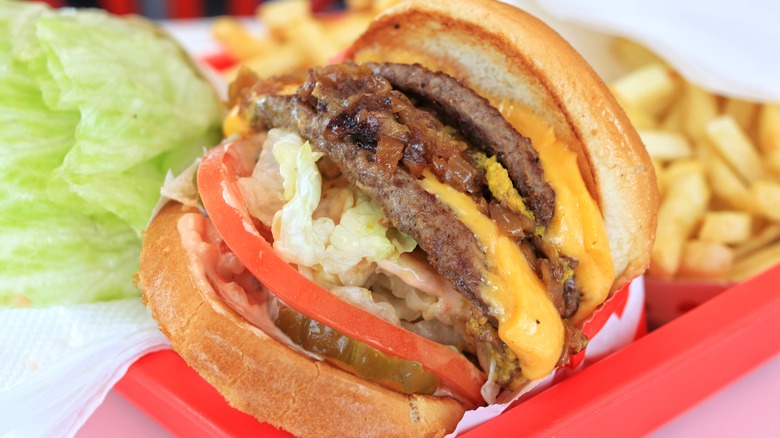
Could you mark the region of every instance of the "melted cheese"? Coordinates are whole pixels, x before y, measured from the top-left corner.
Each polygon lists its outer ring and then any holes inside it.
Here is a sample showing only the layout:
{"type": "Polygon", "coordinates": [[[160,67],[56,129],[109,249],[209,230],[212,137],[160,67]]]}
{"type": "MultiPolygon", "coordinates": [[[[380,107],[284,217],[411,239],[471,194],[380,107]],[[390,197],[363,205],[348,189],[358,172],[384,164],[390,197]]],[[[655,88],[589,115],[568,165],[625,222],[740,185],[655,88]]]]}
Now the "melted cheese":
{"type": "Polygon", "coordinates": [[[555,368],[562,351],[564,339],[564,328],[560,317],[547,295],[546,289],[514,242],[502,234],[494,222],[479,211],[472,198],[439,181],[428,172],[420,183],[425,190],[434,195],[454,212],[457,218],[472,231],[485,251],[488,270],[484,275],[484,283],[480,292],[486,303],[499,322],[498,335],[517,355],[522,365],[523,375],[531,380],[546,376],[555,368]]]}
{"type": "Polygon", "coordinates": [[[605,227],[599,207],[588,191],[577,164],[577,156],[564,143],[557,139],[552,128],[537,116],[526,109],[516,105],[504,103],[497,106],[507,120],[521,133],[530,138],[534,147],[539,153],[545,176],[556,194],[555,210],[552,220],[545,233],[544,240],[556,246],[562,254],[576,259],[578,263],[574,270],[574,278],[582,294],[579,309],[572,319],[575,324],[579,324],[593,312],[606,298],[611,289],[615,276],[605,227]]]}
{"type": "Polygon", "coordinates": [[[223,133],[225,138],[231,137],[233,135],[237,134],[243,136],[251,132],[251,129],[248,122],[239,112],[239,106],[235,105],[223,121],[223,133]]]}
{"type": "MultiPolygon", "coordinates": [[[[556,193],[555,213],[551,224],[545,232],[545,240],[556,246],[561,254],[578,259],[578,265],[574,270],[575,280],[582,294],[579,309],[572,319],[573,324],[579,324],[591,314],[607,297],[614,281],[615,275],[605,228],[599,207],[586,187],[577,164],[577,156],[564,143],[557,139],[551,126],[526,108],[511,102],[492,102],[512,126],[531,140],[540,157],[546,178],[556,193]]],[[[430,69],[453,73],[445,64],[434,58],[422,55],[414,50],[395,47],[391,50],[383,49],[364,49],[355,56],[357,63],[370,61],[408,63],[419,62],[430,69]]]]}
{"type": "MultiPolygon", "coordinates": [[[[428,176],[420,184],[455,211],[457,216],[475,235],[486,251],[491,270],[486,276],[483,295],[499,321],[499,337],[519,356],[524,376],[531,379],[544,377],[554,369],[562,351],[564,339],[563,323],[547,295],[545,288],[515,244],[499,232],[494,222],[481,213],[470,198],[428,176]]],[[[615,275],[604,223],[597,203],[591,196],[582,178],[575,153],[556,137],[552,127],[526,108],[509,102],[493,103],[511,125],[525,136],[530,138],[540,157],[546,178],[556,194],[555,212],[550,224],[544,232],[544,240],[557,247],[560,253],[577,260],[574,277],[582,295],[577,313],[571,319],[575,325],[580,324],[608,297],[615,275]]],[[[372,61],[406,63],[423,62],[428,69],[448,71],[444,64],[426,56],[423,61],[415,51],[397,49],[389,53],[385,50],[363,50],[355,58],[356,63],[372,61]]],[[[226,136],[248,132],[248,125],[235,108],[224,121],[223,130],[226,136]]]]}

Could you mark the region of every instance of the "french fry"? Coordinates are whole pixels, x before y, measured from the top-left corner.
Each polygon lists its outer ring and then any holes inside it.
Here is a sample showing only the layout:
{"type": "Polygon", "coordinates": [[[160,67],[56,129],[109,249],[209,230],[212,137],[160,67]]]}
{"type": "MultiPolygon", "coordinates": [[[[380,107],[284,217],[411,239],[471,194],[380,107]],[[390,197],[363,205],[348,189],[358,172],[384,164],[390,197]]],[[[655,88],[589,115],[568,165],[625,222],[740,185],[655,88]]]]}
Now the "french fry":
{"type": "Polygon", "coordinates": [[[771,224],[764,227],[749,240],[734,248],[734,254],[736,258],[742,258],[762,248],[771,244],[780,244],[780,225],[775,224],[771,224]]]}
{"type": "Polygon", "coordinates": [[[626,67],[633,70],[644,66],[648,64],[659,63],[661,62],[660,58],[646,48],[630,40],[623,38],[616,38],[613,44],[613,50],[622,63],[626,65],[626,67]]]}
{"type": "Polygon", "coordinates": [[[780,180],[780,150],[774,151],[767,154],[766,161],[766,166],[776,179],[780,180]]]}
{"type": "Polygon", "coordinates": [[[715,242],[707,242],[696,240],[691,240],[686,243],[684,247],[679,268],[677,272],[678,277],[686,278],[707,279],[721,279],[725,277],[732,268],[734,260],[733,250],[724,244],[715,242]]]}
{"type": "Polygon", "coordinates": [[[318,23],[310,20],[308,21],[303,21],[288,29],[287,36],[291,43],[291,45],[304,54],[315,65],[322,65],[326,63],[328,59],[336,54],[341,48],[329,39],[318,23]]]}
{"type": "Polygon", "coordinates": [[[349,14],[332,19],[324,19],[319,22],[323,30],[337,47],[342,48],[348,47],[355,40],[364,32],[373,16],[371,12],[363,12],[349,14]]]}
{"type": "Polygon", "coordinates": [[[744,132],[750,132],[758,114],[759,106],[757,103],[734,98],[729,98],[725,100],[723,113],[732,117],[744,132]]]}
{"type": "Polygon", "coordinates": [[[744,211],[753,211],[750,192],[749,188],[720,157],[712,156],[707,160],[706,172],[713,192],[715,196],[726,201],[732,207],[744,211]]]}
{"type": "Polygon", "coordinates": [[[230,18],[219,18],[215,20],[212,30],[214,37],[228,53],[237,59],[239,64],[236,68],[227,70],[223,74],[227,80],[232,80],[241,66],[246,66],[262,77],[285,74],[323,64],[344,49],[362,33],[376,14],[397,0],[356,0],[349,2],[347,13],[334,16],[313,16],[309,0],[280,0],[272,2],[263,2],[257,10],[257,17],[261,24],[267,31],[264,35],[252,35],[241,22],[230,18]]]}
{"type": "Polygon", "coordinates": [[[249,33],[244,25],[235,19],[227,17],[221,17],[214,20],[212,27],[212,35],[230,55],[241,60],[254,57],[273,49],[274,41],[267,39],[261,39],[249,33]]]}
{"type": "Polygon", "coordinates": [[[683,135],[683,123],[685,111],[684,99],[678,97],[662,119],[659,125],[659,129],[667,131],[678,132],[683,135]]]}
{"type": "Polygon", "coordinates": [[[682,119],[683,130],[690,139],[698,143],[704,139],[705,133],[704,134],[706,123],[718,116],[717,107],[717,101],[716,96],[690,83],[686,83],[684,90],[683,97],[684,113],[682,119]]]}
{"type": "Polygon", "coordinates": [[[258,18],[260,22],[266,26],[271,34],[276,37],[282,39],[286,38],[291,28],[297,24],[306,21],[312,21],[311,11],[311,7],[308,0],[283,0],[285,1],[263,2],[258,9],[258,18]]]}
{"type": "Polygon", "coordinates": [[[766,104],[761,108],[758,126],[758,141],[760,148],[767,158],[767,168],[773,173],[775,177],[780,178],[780,104],[766,104]]]}
{"type": "Polygon", "coordinates": [[[728,279],[732,281],[742,281],[763,272],[780,263],[780,245],[776,245],[766,246],[734,263],[732,268],[728,275],[728,279]]]}
{"type": "Polygon", "coordinates": [[[745,181],[753,182],[764,176],[764,170],[757,149],[731,116],[719,116],[707,123],[705,129],[706,135],[710,143],[745,181]]]}
{"type": "Polygon", "coordinates": [[[769,219],[775,221],[780,221],[780,183],[769,181],[759,181],[750,186],[750,193],[751,199],[757,211],[769,219]]]}
{"type": "Polygon", "coordinates": [[[672,160],[684,158],[688,158],[692,156],[692,150],[686,138],[678,133],[666,131],[654,130],[645,130],[639,129],[638,132],[651,158],[659,160],[672,160]]]}
{"type": "Polygon", "coordinates": [[[780,151],[780,104],[765,104],[761,110],[759,124],[759,144],[762,151],[766,154],[780,151]]]}
{"type": "Polygon", "coordinates": [[[751,238],[752,230],[752,216],[748,213],[736,211],[719,211],[717,212],[708,212],[704,215],[701,228],[698,236],[701,241],[707,242],[727,244],[735,244],[744,242],[751,238]]]}
{"type": "Polygon", "coordinates": [[[675,97],[681,81],[680,77],[669,67],[659,63],[654,63],[642,67],[612,83],[612,90],[619,100],[628,106],[648,113],[654,116],[659,115],[671,104],[675,97]]]}
{"type": "Polygon", "coordinates": [[[656,129],[658,125],[656,118],[651,114],[644,110],[621,100],[619,96],[615,96],[634,127],[637,129],[648,129],[646,130],[656,129]]]}
{"type": "MultiPolygon", "coordinates": [[[[285,74],[295,70],[299,67],[304,60],[304,55],[298,51],[285,49],[281,46],[277,46],[265,52],[261,55],[243,60],[242,65],[247,67],[254,71],[261,77],[267,77],[285,74]]],[[[224,75],[227,79],[232,80],[241,66],[238,66],[224,73],[224,75]]]]}
{"type": "Polygon", "coordinates": [[[658,224],[655,244],[652,250],[651,258],[650,273],[655,276],[663,278],[670,278],[674,276],[680,264],[685,243],[694,230],[706,210],[710,196],[710,191],[705,179],[703,166],[699,162],[691,160],[677,163],[678,167],[668,169],[672,177],[666,183],[675,189],[668,190],[661,204],[658,214],[658,224]]]}

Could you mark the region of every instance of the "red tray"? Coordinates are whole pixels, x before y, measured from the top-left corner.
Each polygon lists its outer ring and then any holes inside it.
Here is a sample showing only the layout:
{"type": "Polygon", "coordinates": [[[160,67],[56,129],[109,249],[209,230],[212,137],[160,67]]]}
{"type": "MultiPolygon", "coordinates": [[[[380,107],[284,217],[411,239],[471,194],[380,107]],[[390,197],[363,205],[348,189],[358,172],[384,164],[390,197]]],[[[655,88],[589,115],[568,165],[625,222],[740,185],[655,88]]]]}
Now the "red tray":
{"type": "MultiPolygon", "coordinates": [[[[780,349],[780,336],[772,336],[780,319],[780,294],[776,291],[780,280],[780,266],[753,279],[728,289],[618,352],[469,432],[465,436],[502,436],[514,434],[522,425],[523,434],[529,436],[587,436],[603,434],[606,423],[612,435],[640,435],[649,432],[769,358],[780,349]]],[[[147,355],[132,366],[115,389],[174,434],[181,436],[290,436],[285,433],[232,408],[173,351],[164,351],[147,355]]]]}

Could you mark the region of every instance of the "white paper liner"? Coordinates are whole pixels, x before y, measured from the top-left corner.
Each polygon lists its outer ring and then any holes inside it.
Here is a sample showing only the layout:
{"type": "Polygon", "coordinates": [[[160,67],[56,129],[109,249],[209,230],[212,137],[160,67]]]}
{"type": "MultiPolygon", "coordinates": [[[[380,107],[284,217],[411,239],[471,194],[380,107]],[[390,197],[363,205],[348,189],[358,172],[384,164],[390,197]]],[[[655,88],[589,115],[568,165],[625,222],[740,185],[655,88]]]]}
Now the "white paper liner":
{"type": "MultiPolygon", "coordinates": [[[[602,73],[595,59],[606,55],[583,47],[580,40],[583,35],[586,40],[602,38],[606,35],[621,36],[634,40],[649,48],[675,67],[686,79],[702,87],[727,96],[762,102],[780,102],[780,33],[780,28],[777,24],[780,14],[780,2],[768,0],[727,1],[723,0],[703,1],[658,0],[650,2],[611,0],[516,0],[507,2],[528,10],[541,18],[561,33],[602,73]]],[[[613,74],[601,74],[607,80],[615,79],[613,74]]]]}
{"type": "Polygon", "coordinates": [[[168,342],[138,298],[103,303],[32,309],[0,309],[0,331],[3,335],[0,353],[0,437],[73,436],[101,403],[110,389],[125,373],[128,367],[140,357],[150,352],[168,347],[168,342]]]}

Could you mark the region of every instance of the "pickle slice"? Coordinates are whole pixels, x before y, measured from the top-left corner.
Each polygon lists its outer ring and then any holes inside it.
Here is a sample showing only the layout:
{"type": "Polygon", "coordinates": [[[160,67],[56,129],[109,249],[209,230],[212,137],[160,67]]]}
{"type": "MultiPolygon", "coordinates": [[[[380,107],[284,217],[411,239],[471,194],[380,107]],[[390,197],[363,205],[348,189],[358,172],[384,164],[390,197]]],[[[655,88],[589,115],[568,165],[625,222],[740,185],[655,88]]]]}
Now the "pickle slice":
{"type": "Polygon", "coordinates": [[[325,357],[329,363],[356,375],[391,389],[408,394],[433,394],[439,386],[439,381],[435,373],[424,369],[420,363],[386,356],[381,352],[361,342],[349,338],[334,330],[287,307],[281,306],[275,325],[295,343],[307,351],[325,357]]]}

